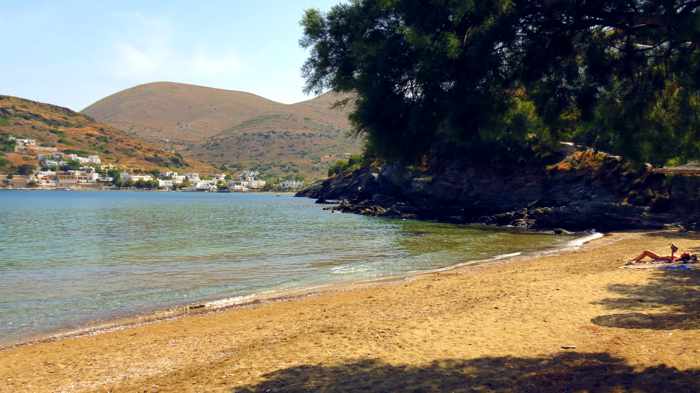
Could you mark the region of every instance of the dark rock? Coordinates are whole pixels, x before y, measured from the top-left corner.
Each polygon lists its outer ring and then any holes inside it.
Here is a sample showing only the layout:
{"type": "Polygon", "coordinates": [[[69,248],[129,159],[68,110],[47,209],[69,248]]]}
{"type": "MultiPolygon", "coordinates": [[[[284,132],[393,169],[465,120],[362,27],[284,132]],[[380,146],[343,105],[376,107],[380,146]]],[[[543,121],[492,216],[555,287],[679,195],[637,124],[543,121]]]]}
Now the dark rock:
{"type": "Polygon", "coordinates": [[[657,229],[671,223],[683,223],[688,229],[696,230],[700,225],[700,177],[667,177],[652,171],[651,167],[636,168],[618,157],[590,151],[578,151],[551,167],[540,165],[515,165],[475,164],[457,157],[446,159],[437,154],[433,157],[428,170],[421,171],[408,169],[396,164],[385,165],[379,168],[366,167],[316,183],[296,195],[319,199],[319,203],[341,201],[334,210],[377,216],[425,219],[459,223],[480,223],[530,229],[554,229],[558,233],[595,229],[602,231],[626,229],[657,229]]]}

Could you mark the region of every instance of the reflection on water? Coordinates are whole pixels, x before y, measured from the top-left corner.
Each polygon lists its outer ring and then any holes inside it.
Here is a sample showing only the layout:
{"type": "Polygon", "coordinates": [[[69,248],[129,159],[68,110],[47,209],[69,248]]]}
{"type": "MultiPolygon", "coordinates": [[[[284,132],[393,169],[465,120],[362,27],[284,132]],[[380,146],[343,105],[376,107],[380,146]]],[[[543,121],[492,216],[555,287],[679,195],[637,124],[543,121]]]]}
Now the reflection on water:
{"type": "Polygon", "coordinates": [[[443,267],[470,260],[486,258],[515,251],[539,249],[569,240],[565,237],[536,234],[519,234],[444,224],[382,219],[324,211],[310,200],[269,194],[134,193],[128,192],[32,192],[0,191],[0,343],[12,342],[31,335],[79,325],[88,321],[135,313],[208,299],[246,295],[263,291],[305,287],[333,282],[378,278],[443,267]]]}

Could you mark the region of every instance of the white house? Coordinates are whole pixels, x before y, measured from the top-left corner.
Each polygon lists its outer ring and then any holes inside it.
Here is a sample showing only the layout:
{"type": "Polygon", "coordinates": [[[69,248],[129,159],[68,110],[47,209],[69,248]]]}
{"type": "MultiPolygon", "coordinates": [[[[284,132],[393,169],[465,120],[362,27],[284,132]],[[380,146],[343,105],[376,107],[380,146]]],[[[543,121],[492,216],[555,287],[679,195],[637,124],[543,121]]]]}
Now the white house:
{"type": "Polygon", "coordinates": [[[36,140],[32,139],[24,139],[11,137],[10,140],[14,140],[15,142],[15,151],[17,151],[24,150],[28,148],[32,148],[36,147],[36,140]]]}
{"type": "Polygon", "coordinates": [[[301,188],[305,185],[303,181],[293,180],[286,180],[282,182],[279,184],[280,189],[287,190],[293,190],[301,188]]]}
{"type": "Polygon", "coordinates": [[[97,155],[90,155],[87,157],[82,157],[76,154],[69,154],[65,156],[71,160],[78,161],[80,164],[85,165],[92,164],[99,165],[101,164],[101,160],[99,156],[97,155]]]}
{"type": "Polygon", "coordinates": [[[49,170],[47,171],[39,171],[35,173],[34,178],[39,186],[55,186],[57,182],[56,173],[57,172],[49,170]]]}
{"type": "Polygon", "coordinates": [[[129,181],[136,182],[141,181],[145,182],[154,180],[153,176],[148,174],[130,174],[127,172],[122,172],[121,177],[124,181],[129,181]]]}
{"type": "Polygon", "coordinates": [[[200,191],[216,192],[217,188],[213,181],[200,181],[195,184],[195,190],[200,191]]]}
{"type": "Polygon", "coordinates": [[[244,187],[251,189],[261,189],[265,187],[266,183],[264,180],[257,180],[256,178],[260,172],[254,171],[243,171],[240,176],[240,184],[244,187]]]}
{"type": "Polygon", "coordinates": [[[234,192],[245,192],[249,191],[249,189],[239,183],[232,181],[230,182],[229,183],[229,189],[234,192]]]}
{"type": "Polygon", "coordinates": [[[178,185],[179,185],[183,184],[186,179],[187,178],[183,175],[179,175],[175,174],[176,175],[172,175],[171,177],[173,184],[178,185]]]}
{"type": "Polygon", "coordinates": [[[265,187],[266,183],[264,180],[258,180],[252,179],[254,180],[245,180],[241,182],[241,185],[250,189],[261,189],[265,187]]]}
{"type": "Polygon", "coordinates": [[[200,181],[201,180],[199,174],[197,173],[189,173],[185,174],[185,178],[186,178],[192,183],[196,183],[200,181]]]}
{"type": "Polygon", "coordinates": [[[158,179],[158,187],[162,189],[172,189],[174,186],[174,182],[173,180],[163,179],[158,179]]]}
{"type": "Polygon", "coordinates": [[[40,161],[42,167],[49,168],[56,168],[60,166],[63,162],[62,161],[58,161],[47,159],[45,159],[40,161]]]}

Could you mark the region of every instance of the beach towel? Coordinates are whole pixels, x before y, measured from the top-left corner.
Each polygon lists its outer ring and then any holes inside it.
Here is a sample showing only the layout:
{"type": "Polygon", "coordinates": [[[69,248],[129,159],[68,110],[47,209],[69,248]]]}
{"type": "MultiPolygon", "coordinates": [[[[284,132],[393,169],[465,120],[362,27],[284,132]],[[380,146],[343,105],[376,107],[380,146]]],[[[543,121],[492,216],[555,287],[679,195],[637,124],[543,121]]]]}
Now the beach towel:
{"type": "Polygon", "coordinates": [[[638,263],[630,265],[626,265],[620,266],[620,268],[629,269],[649,269],[672,270],[683,271],[696,270],[700,270],[700,264],[669,263],[663,262],[649,262],[647,263],[638,263]]]}

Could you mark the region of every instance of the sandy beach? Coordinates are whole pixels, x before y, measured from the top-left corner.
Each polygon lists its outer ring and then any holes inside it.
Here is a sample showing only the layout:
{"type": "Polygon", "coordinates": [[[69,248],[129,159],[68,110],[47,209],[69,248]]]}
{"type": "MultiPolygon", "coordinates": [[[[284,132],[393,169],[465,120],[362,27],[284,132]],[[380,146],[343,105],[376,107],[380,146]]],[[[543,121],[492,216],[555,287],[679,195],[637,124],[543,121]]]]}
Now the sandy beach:
{"type": "Polygon", "coordinates": [[[305,297],[193,315],[103,333],[20,346],[0,351],[0,392],[241,392],[357,391],[486,392],[700,392],[700,270],[619,269],[622,264],[644,248],[666,253],[670,241],[691,252],[700,250],[699,236],[673,232],[612,234],[576,250],[553,255],[519,259],[418,276],[398,282],[347,287],[305,297]]]}

